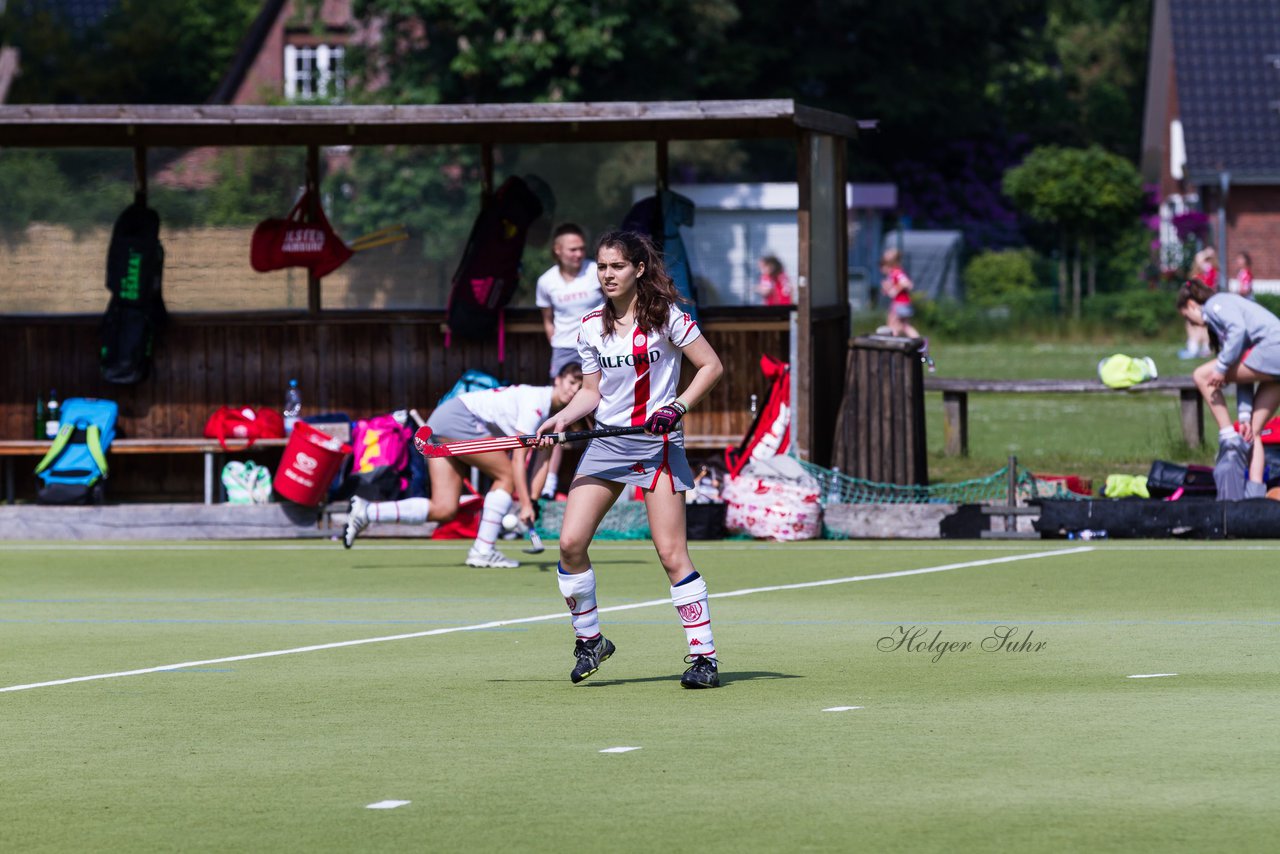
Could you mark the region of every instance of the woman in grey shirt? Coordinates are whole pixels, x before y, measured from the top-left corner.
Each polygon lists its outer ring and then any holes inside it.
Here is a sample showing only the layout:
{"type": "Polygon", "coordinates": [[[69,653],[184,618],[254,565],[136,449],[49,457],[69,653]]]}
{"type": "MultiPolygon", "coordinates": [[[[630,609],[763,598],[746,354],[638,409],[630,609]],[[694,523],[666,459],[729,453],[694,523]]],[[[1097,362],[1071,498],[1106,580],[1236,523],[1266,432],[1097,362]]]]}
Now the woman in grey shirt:
{"type": "MultiPolygon", "coordinates": [[[[1265,459],[1260,442],[1255,440],[1280,403],[1280,319],[1257,303],[1234,294],[1217,292],[1198,280],[1190,280],[1180,288],[1176,302],[1179,313],[1192,325],[1206,327],[1217,357],[1197,368],[1192,375],[1219,426],[1219,447],[1239,442],[1254,444],[1250,468],[1249,483],[1261,485],[1265,459]],[[1237,434],[1226,406],[1222,388],[1229,381],[1237,384],[1238,410],[1241,432],[1237,434]]],[[[1245,495],[1262,495],[1257,486],[1251,486],[1245,495]]]]}

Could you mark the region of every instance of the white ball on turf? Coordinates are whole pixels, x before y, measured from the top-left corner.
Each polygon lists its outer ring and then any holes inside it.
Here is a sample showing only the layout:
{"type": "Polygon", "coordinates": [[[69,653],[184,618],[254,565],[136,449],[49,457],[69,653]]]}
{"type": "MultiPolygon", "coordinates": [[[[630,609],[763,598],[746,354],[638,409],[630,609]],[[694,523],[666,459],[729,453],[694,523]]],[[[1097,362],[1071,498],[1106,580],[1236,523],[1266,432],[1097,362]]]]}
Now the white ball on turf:
{"type": "Polygon", "coordinates": [[[502,518],[502,523],[504,530],[511,531],[516,529],[519,524],[519,519],[517,515],[513,513],[508,513],[502,518]]]}

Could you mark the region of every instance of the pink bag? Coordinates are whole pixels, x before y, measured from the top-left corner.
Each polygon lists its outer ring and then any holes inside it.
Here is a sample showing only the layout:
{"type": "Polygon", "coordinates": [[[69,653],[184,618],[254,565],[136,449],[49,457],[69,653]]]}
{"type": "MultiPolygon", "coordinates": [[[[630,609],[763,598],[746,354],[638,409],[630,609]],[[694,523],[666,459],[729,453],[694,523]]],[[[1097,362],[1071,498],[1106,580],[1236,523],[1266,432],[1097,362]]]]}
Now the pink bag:
{"type": "MultiPolygon", "coordinates": [[[[358,421],[354,425],[352,446],[353,452],[352,474],[364,480],[382,482],[387,470],[398,474],[398,490],[402,492],[408,487],[408,475],[413,429],[390,413],[358,421]],[[381,469],[377,477],[372,474],[381,469]]],[[[394,483],[386,488],[396,489],[394,483]]]]}
{"type": "Polygon", "coordinates": [[[813,539],[821,536],[822,509],[819,498],[819,486],[816,480],[803,471],[795,461],[788,457],[776,457],[771,460],[750,462],[737,477],[732,478],[722,492],[727,505],[726,526],[731,532],[748,534],[753,537],[781,541],[813,539]]]}

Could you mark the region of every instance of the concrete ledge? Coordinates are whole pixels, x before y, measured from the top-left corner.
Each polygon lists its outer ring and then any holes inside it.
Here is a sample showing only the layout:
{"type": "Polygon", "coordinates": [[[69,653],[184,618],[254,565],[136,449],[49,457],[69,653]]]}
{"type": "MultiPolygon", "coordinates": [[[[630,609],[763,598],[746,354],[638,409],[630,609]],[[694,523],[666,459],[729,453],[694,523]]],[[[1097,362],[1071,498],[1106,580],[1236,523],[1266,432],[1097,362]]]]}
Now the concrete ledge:
{"type": "MultiPolygon", "coordinates": [[[[324,539],[340,536],[345,525],[348,505],[344,502],[318,508],[304,508],[288,502],[261,505],[197,504],[193,503],[84,506],[0,505],[0,541],[17,540],[91,541],[98,540],[236,540],[259,539],[324,539]]],[[[363,531],[360,539],[429,537],[437,527],[435,523],[419,525],[375,524],[363,531]]]]}
{"type": "Polygon", "coordinates": [[[941,539],[941,524],[943,519],[957,511],[957,505],[951,504],[828,504],[824,509],[824,527],[837,535],[852,539],[941,539]]]}
{"type": "Polygon", "coordinates": [[[133,504],[77,507],[60,507],[33,505],[0,506],[0,540],[206,540],[304,538],[329,537],[332,531],[321,527],[322,511],[289,504],[271,504],[255,506],[186,504],[133,504]]]}
{"type": "MultiPolygon", "coordinates": [[[[33,505],[0,505],[0,540],[48,540],[52,541],[314,539],[339,537],[346,522],[347,505],[343,502],[312,510],[285,503],[252,506],[187,504],[132,504],[80,507],[60,507],[33,505]]],[[[982,530],[1003,529],[1003,518],[984,516],[977,505],[931,504],[832,504],[825,508],[824,526],[836,536],[851,539],[937,539],[945,537],[977,538],[982,530]]],[[[600,529],[646,539],[647,519],[642,502],[621,501],[606,515],[600,529]]],[[[430,537],[436,524],[417,525],[374,523],[361,534],[361,539],[430,537]]],[[[564,502],[545,504],[539,527],[550,537],[558,535],[564,502]]],[[[1032,519],[1018,518],[1018,529],[1031,530],[1032,519]]]]}

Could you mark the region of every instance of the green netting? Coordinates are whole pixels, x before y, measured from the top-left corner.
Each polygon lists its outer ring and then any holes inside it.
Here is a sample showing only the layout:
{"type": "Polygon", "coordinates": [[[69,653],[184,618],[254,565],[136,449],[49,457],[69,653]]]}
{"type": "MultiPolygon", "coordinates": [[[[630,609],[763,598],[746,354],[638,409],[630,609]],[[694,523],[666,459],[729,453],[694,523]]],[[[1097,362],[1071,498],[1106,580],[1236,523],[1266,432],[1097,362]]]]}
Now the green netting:
{"type": "MultiPolygon", "coordinates": [[[[619,500],[606,514],[595,536],[596,539],[613,540],[648,539],[650,535],[646,510],[643,501],[619,500]]],[[[541,536],[558,537],[561,529],[566,502],[557,502],[547,501],[542,503],[540,514],[536,529],[541,536]]]]}
{"type": "MultiPolygon", "coordinates": [[[[962,504],[1008,501],[1008,465],[988,476],[954,483],[922,485],[905,485],[882,483],[857,478],[800,460],[801,467],[819,482],[823,504],[841,503],[854,504],[917,504],[921,503],[962,504]]],[[[1017,472],[1017,494],[1020,501],[1036,499],[1076,499],[1085,497],[1070,492],[1062,483],[1038,478],[1024,469],[1017,472]]]]}
{"type": "MultiPolygon", "coordinates": [[[[853,477],[800,460],[803,469],[820,483],[823,503],[884,504],[926,503],[941,504],[958,504],[1003,502],[1008,500],[1008,466],[1004,467],[986,477],[954,483],[923,486],[907,486],[874,482],[853,477]]],[[[647,515],[643,501],[619,500],[606,514],[596,534],[596,540],[637,540],[650,538],[647,515]]],[[[1077,499],[1085,497],[1070,492],[1061,483],[1037,478],[1030,471],[1020,469],[1016,478],[1019,503],[1037,499],[1077,499]]],[[[559,537],[566,502],[543,502],[536,529],[541,536],[559,537]]],[[[844,535],[823,526],[825,539],[843,539],[844,535]]],[[[733,539],[751,539],[747,535],[730,535],[733,539]]]]}

